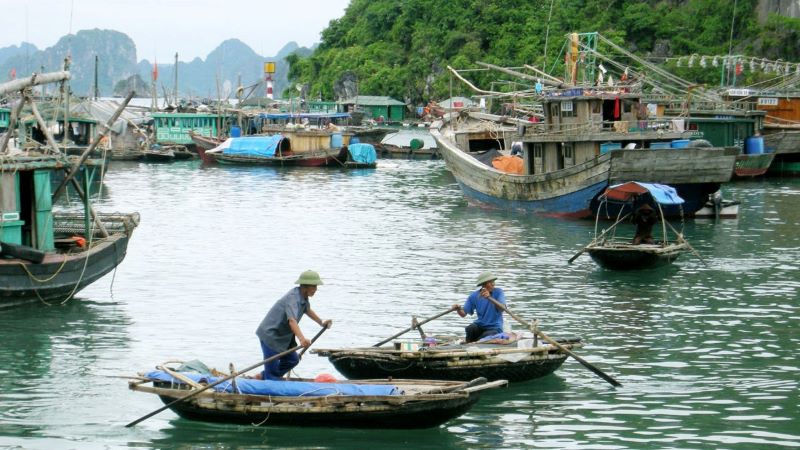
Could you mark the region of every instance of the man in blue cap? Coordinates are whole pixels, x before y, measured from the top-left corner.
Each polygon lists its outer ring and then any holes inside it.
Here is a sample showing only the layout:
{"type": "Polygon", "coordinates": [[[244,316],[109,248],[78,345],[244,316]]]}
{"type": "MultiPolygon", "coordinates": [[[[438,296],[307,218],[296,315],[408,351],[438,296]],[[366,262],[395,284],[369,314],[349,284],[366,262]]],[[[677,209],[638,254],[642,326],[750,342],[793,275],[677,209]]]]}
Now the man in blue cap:
{"type": "MultiPolygon", "coordinates": [[[[309,300],[323,283],[318,273],[311,270],[302,273],[295,283],[299,285],[288,292],[273,305],[256,330],[256,334],[259,338],[263,354],[266,359],[296,346],[298,341],[305,348],[312,344],[303,334],[298,324],[304,313],[321,326],[328,328],[332,325],[332,320],[323,321],[311,308],[309,300]]],[[[296,351],[266,363],[260,379],[280,380],[288,372],[299,363],[299,356],[296,351]]]]}
{"type": "Polygon", "coordinates": [[[503,332],[503,309],[494,304],[489,298],[493,298],[505,306],[505,297],[502,289],[495,287],[496,276],[487,271],[479,275],[476,285],[480,288],[470,294],[463,306],[457,304],[453,306],[462,318],[477,312],[477,319],[471,324],[465,328],[466,334],[466,343],[475,342],[484,337],[498,334],[503,332]]]}

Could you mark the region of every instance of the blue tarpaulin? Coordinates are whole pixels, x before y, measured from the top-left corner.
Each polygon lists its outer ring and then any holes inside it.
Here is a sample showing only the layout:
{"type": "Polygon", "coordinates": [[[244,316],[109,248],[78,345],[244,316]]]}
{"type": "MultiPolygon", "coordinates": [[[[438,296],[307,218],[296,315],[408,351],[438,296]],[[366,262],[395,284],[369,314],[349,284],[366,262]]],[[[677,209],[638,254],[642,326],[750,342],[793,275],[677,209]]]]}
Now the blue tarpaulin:
{"type": "MultiPolygon", "coordinates": [[[[370,384],[361,385],[346,383],[326,383],[290,381],[256,380],[236,377],[237,393],[247,394],[296,397],[303,396],[354,395],[375,396],[402,395],[403,391],[394,385],[386,385],[370,384]]],[[[153,371],[146,374],[145,377],[156,380],[179,384],[183,382],[162,371],[153,371]]],[[[213,383],[222,378],[196,373],[182,372],[180,373],[196,382],[213,383]]],[[[233,393],[233,385],[230,379],[213,387],[214,391],[233,393]]]]}
{"type": "Polygon", "coordinates": [[[266,136],[248,137],[232,138],[228,148],[223,150],[223,154],[232,155],[266,157],[274,157],[279,144],[284,137],[279,135],[266,136]]]}
{"type": "Polygon", "coordinates": [[[664,205],[678,205],[684,203],[684,200],[679,196],[674,188],[670,186],[662,184],[637,182],[628,182],[608,187],[605,194],[608,198],[616,200],[627,201],[631,200],[639,195],[649,192],[655,201],[664,205]]]}
{"type": "Polygon", "coordinates": [[[348,145],[348,151],[349,151],[351,160],[358,163],[371,164],[376,162],[377,156],[374,146],[370,144],[362,143],[356,143],[348,145]]]}

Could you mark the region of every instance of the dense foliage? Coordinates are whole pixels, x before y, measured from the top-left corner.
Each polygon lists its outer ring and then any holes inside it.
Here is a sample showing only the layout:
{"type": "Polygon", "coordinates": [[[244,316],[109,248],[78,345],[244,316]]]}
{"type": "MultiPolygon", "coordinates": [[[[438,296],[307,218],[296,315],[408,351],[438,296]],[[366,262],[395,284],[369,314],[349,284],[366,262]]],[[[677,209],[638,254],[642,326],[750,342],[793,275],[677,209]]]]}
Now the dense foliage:
{"type": "MultiPolygon", "coordinates": [[[[731,53],[800,62],[800,20],[773,15],[760,24],[756,12],[758,0],[656,0],[638,1],[610,0],[539,0],[535,1],[485,0],[352,0],[343,17],[332,21],[322,33],[322,42],[309,58],[294,56],[287,59],[290,66],[289,76],[292,81],[309,84],[310,92],[320,92],[325,99],[335,98],[334,85],[348,72],[354,73],[358,83],[358,92],[363,95],[388,95],[413,104],[469,93],[463,83],[451,82],[446,66],[462,69],[473,67],[479,61],[510,67],[530,64],[547,68],[550,73],[559,74],[567,33],[596,31],[630,51],[660,63],[666,62],[668,57],[693,54],[724,55],[731,53]],[[734,6],[736,11],[731,40],[731,29],[734,6]]],[[[704,82],[719,82],[719,70],[705,74],[696,69],[686,73],[698,77],[704,82]]],[[[475,71],[471,79],[487,82],[490,74],[475,71]]]]}

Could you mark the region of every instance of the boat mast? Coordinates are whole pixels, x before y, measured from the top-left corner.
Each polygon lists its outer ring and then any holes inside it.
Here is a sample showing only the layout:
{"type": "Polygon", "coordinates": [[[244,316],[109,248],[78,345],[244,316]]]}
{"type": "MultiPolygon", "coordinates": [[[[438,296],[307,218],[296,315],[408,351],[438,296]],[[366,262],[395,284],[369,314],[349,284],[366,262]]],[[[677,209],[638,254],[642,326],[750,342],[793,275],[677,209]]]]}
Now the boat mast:
{"type": "Polygon", "coordinates": [[[177,108],[178,102],[178,54],[176,51],[175,56],[174,81],[174,87],[175,105],[177,108]]]}
{"type": "Polygon", "coordinates": [[[99,56],[95,54],[94,78],[94,100],[98,100],[99,96],[98,76],[98,72],[99,56]]]}

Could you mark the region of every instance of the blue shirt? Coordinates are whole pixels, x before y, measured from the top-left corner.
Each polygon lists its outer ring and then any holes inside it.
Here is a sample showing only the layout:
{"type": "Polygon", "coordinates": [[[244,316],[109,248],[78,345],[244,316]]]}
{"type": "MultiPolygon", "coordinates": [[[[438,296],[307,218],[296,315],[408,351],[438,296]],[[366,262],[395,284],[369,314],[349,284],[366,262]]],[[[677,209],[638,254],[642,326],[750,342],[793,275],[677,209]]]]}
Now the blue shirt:
{"type": "MultiPolygon", "coordinates": [[[[480,288],[470,294],[463,307],[466,314],[471,315],[477,312],[477,319],[473,322],[482,328],[502,330],[503,326],[503,311],[499,311],[493,302],[480,296],[480,288]]],[[[496,287],[491,292],[491,296],[500,303],[504,305],[506,304],[503,290],[496,287]]]]}
{"type": "Polygon", "coordinates": [[[295,319],[298,323],[309,307],[309,302],[300,295],[300,287],[295,287],[288,292],[273,305],[256,330],[256,335],[271,349],[278,352],[286,350],[290,347],[294,334],[291,329],[288,322],[290,318],[295,319]]]}

